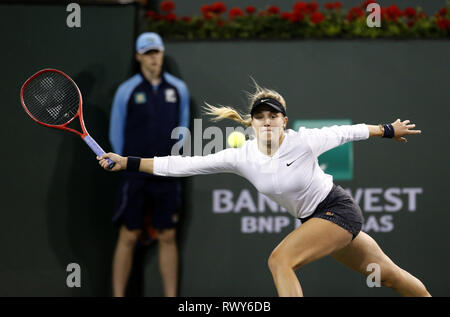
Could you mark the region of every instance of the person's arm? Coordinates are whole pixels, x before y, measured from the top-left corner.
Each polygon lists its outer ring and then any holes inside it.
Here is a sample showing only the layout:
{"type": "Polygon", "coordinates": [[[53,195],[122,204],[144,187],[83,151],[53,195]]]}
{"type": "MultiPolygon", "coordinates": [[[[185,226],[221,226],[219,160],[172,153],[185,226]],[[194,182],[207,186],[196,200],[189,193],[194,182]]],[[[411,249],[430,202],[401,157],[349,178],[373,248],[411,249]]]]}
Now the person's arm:
{"type": "MultiPolygon", "coordinates": [[[[383,130],[377,125],[356,124],[354,125],[347,125],[327,127],[319,129],[313,129],[299,128],[300,135],[305,137],[306,141],[310,146],[314,154],[318,156],[325,152],[348,142],[363,140],[367,139],[372,136],[383,136],[383,130]]],[[[391,124],[395,132],[394,139],[401,142],[407,142],[405,135],[414,134],[420,134],[421,130],[410,130],[416,126],[408,120],[401,122],[400,119],[391,124]]]]}
{"type": "MultiPolygon", "coordinates": [[[[238,149],[232,149],[230,148],[217,153],[204,156],[172,156],[149,158],[144,158],[140,159],[138,171],[161,176],[182,177],[202,174],[225,173],[232,173],[236,171],[236,166],[238,149]]],[[[118,171],[131,168],[130,164],[136,164],[136,158],[133,163],[128,157],[123,157],[114,153],[108,153],[97,158],[101,166],[107,170],[108,164],[106,160],[108,158],[116,163],[113,169],[108,171],[118,171]]]]}
{"type": "MultiPolygon", "coordinates": [[[[413,130],[416,125],[411,123],[409,119],[402,122],[399,118],[391,124],[394,129],[394,139],[398,141],[406,143],[408,141],[404,136],[406,135],[421,134],[421,130],[413,130]]],[[[369,137],[378,136],[382,137],[385,133],[384,129],[382,125],[367,125],[369,132],[369,137]]]]}

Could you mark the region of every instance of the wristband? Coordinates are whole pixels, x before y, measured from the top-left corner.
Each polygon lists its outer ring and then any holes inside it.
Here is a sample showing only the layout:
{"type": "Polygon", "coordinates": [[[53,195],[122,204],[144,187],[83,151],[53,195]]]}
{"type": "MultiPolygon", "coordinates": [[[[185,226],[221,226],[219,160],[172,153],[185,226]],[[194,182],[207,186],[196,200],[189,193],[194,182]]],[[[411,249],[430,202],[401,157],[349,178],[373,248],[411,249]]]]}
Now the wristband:
{"type": "Polygon", "coordinates": [[[393,138],[395,136],[395,132],[393,127],[392,124],[383,124],[382,126],[384,130],[383,138],[393,138]]]}
{"type": "Polygon", "coordinates": [[[129,156],[127,159],[127,165],[126,170],[128,171],[135,172],[139,172],[139,170],[141,158],[137,157],[129,156]]]}

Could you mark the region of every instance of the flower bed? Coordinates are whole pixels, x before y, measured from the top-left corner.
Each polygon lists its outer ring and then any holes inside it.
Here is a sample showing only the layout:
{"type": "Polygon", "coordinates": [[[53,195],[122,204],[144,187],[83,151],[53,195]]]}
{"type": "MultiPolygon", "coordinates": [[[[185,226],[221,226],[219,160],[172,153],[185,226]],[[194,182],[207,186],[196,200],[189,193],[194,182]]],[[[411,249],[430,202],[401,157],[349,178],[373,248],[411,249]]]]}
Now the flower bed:
{"type": "Polygon", "coordinates": [[[252,6],[248,6],[243,9],[236,7],[228,9],[224,3],[218,2],[203,5],[200,9],[201,15],[191,17],[187,16],[178,17],[174,12],[175,4],[170,0],[161,2],[160,12],[149,11],[145,13],[148,24],[148,29],[158,33],[166,39],[284,39],[307,38],[450,38],[450,1],[434,15],[429,16],[425,14],[421,8],[406,7],[402,10],[396,5],[381,8],[380,14],[381,20],[381,27],[368,27],[366,18],[372,13],[365,10],[367,6],[376,1],[368,0],[356,7],[344,9],[342,2],[327,3],[321,9],[316,2],[295,1],[291,12],[281,12],[279,8],[273,5],[263,9],[258,9],[252,6]]]}

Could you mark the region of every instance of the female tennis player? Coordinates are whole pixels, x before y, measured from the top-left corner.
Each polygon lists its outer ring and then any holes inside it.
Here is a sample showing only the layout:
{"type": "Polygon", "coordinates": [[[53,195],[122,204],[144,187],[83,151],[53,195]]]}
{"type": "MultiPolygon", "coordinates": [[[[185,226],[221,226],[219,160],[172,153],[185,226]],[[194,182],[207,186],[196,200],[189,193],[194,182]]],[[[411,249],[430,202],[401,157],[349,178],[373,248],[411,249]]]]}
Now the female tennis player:
{"type": "Polygon", "coordinates": [[[188,157],[174,156],[147,158],[123,157],[113,153],[105,154],[98,158],[100,165],[107,170],[107,157],[116,163],[112,171],[127,169],[158,175],[175,177],[217,173],[234,173],[247,179],[261,192],[282,206],[292,215],[302,220],[302,225],[287,235],[273,251],[267,261],[279,296],[303,296],[303,292],[294,270],[328,255],[347,266],[365,275],[372,274],[366,269],[370,263],[379,264],[381,284],[394,290],[404,296],[431,296],[422,282],[395,264],[369,235],[361,231],[363,220],[361,209],[347,192],[340,186],[336,186],[333,182],[332,176],[324,173],[318,163],[318,156],[331,149],[350,141],[364,140],[374,136],[392,138],[401,142],[407,142],[406,136],[422,133],[408,120],[397,120],[391,124],[373,125],[360,124],[326,127],[319,129],[307,129],[303,127],[296,131],[285,128],[288,120],[285,100],[278,92],[257,86],[255,93],[250,95],[250,112],[244,117],[231,107],[206,106],[206,113],[213,116],[213,120],[231,119],[254,129],[256,138],[246,141],[241,148],[229,148],[210,155],[188,157]]]}

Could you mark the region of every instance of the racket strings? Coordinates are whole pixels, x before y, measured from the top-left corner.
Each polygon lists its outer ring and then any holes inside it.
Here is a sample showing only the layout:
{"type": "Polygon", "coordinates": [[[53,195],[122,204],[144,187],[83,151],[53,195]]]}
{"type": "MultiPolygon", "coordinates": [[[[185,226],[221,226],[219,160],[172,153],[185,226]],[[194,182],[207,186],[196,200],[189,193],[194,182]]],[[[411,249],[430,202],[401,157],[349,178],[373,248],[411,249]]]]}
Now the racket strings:
{"type": "Polygon", "coordinates": [[[46,124],[55,125],[59,125],[64,124],[71,120],[78,112],[80,101],[78,90],[72,82],[64,76],[56,72],[49,71],[41,74],[29,81],[23,93],[23,98],[25,106],[32,115],[38,120],[46,124]]]}

